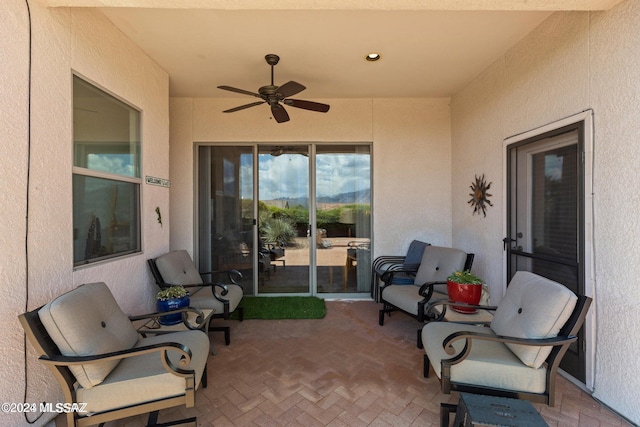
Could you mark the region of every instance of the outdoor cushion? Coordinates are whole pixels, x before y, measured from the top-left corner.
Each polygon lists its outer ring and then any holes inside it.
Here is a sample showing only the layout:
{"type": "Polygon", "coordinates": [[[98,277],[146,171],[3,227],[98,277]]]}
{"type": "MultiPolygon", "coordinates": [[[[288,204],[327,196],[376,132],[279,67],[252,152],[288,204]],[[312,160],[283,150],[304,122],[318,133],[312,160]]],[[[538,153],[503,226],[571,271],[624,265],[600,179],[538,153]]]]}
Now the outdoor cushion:
{"type": "MultiPolygon", "coordinates": [[[[384,290],[384,297],[385,301],[414,315],[418,315],[418,302],[423,299],[419,294],[420,287],[415,285],[389,285],[384,290]]],[[[443,299],[447,299],[447,293],[435,292],[434,293],[431,298],[432,300],[443,299]]]]}
{"type": "Polygon", "coordinates": [[[172,285],[203,284],[202,278],[195,266],[190,256],[186,250],[176,250],[158,257],[155,262],[157,267],[165,282],[172,285]]]}
{"type": "Polygon", "coordinates": [[[410,244],[408,249],[404,260],[404,264],[418,264],[421,262],[424,252],[425,248],[430,245],[428,243],[417,240],[413,240],[410,244]]]}
{"type": "MultiPolygon", "coordinates": [[[[54,299],[39,310],[39,316],[47,331],[64,356],[90,356],[133,348],[138,340],[138,335],[126,314],[122,312],[106,284],[101,282],[83,285],[54,299]]],[[[118,360],[97,363],[70,366],[71,371],[81,386],[85,388],[90,388],[101,383],[117,364],[118,360]]]]}
{"type": "Polygon", "coordinates": [[[466,263],[467,253],[459,249],[435,246],[430,245],[424,248],[423,256],[421,260],[420,265],[415,278],[414,283],[419,286],[427,282],[437,281],[446,282],[447,277],[456,270],[460,270],[466,263]]]}
{"type": "MultiPolygon", "coordinates": [[[[419,265],[422,259],[424,253],[424,249],[430,244],[417,240],[413,240],[410,244],[403,262],[402,265],[419,265]]],[[[391,283],[395,285],[399,285],[414,284],[414,275],[402,272],[394,273],[391,283]]],[[[383,274],[383,271],[379,272],[383,274]]]]}
{"type": "MultiPolygon", "coordinates": [[[[452,382],[535,393],[541,393],[545,391],[546,377],[546,366],[537,369],[524,365],[516,355],[507,348],[503,343],[483,340],[473,340],[470,353],[466,359],[461,363],[451,366],[450,374],[452,382]]],[[[432,322],[423,328],[422,339],[424,343],[432,343],[432,345],[424,345],[425,351],[437,376],[441,379],[441,360],[454,357],[445,352],[442,343],[445,338],[451,334],[460,331],[467,331],[493,335],[492,331],[486,327],[448,322],[432,322]]],[[[461,339],[453,343],[457,355],[462,350],[465,340],[461,339]]]]}
{"type": "MultiPolygon", "coordinates": [[[[511,280],[506,293],[495,313],[490,327],[496,334],[520,338],[548,338],[557,336],[561,328],[569,318],[575,307],[578,298],[571,290],[560,284],[527,271],[518,271],[511,280]]],[[[530,346],[508,343],[506,344],[523,363],[534,368],[540,367],[552,350],[552,346],[530,346]]]]}
{"type": "MultiPolygon", "coordinates": [[[[157,257],[155,261],[156,266],[165,283],[172,285],[199,285],[204,283],[190,256],[186,250],[176,250],[157,257]]],[[[212,286],[194,287],[187,288],[190,294],[190,306],[201,309],[212,309],[217,313],[224,313],[224,304],[213,296],[212,286]]],[[[243,296],[243,291],[242,287],[234,284],[227,284],[227,294],[222,296],[220,288],[216,288],[216,294],[221,297],[229,301],[229,312],[233,312],[239,304],[243,296]]]]}
{"type": "MultiPolygon", "coordinates": [[[[92,388],[85,388],[81,387],[76,391],[78,402],[88,402],[86,409],[89,413],[98,413],[174,396],[180,396],[185,394],[185,379],[167,371],[160,362],[161,352],[152,352],[144,355],[123,359],[102,383],[92,388]]],[[[189,365],[180,367],[179,362],[181,355],[176,351],[168,351],[169,358],[174,365],[182,369],[195,371],[195,383],[197,388],[203,374],[209,352],[209,340],[206,334],[199,331],[184,331],[173,333],[156,335],[140,339],[135,347],[171,342],[177,342],[184,345],[191,350],[192,357],[189,365]]]]}

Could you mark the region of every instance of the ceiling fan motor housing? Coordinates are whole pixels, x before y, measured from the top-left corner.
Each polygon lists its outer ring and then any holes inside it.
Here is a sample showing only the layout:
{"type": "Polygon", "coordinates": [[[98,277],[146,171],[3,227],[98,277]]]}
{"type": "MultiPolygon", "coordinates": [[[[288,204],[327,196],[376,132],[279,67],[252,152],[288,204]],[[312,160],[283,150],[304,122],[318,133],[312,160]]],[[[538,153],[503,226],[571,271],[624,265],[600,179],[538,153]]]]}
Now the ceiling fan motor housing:
{"type": "Polygon", "coordinates": [[[267,62],[270,66],[274,66],[278,64],[279,60],[280,59],[278,55],[274,54],[267,54],[265,57],[265,58],[267,62]]]}

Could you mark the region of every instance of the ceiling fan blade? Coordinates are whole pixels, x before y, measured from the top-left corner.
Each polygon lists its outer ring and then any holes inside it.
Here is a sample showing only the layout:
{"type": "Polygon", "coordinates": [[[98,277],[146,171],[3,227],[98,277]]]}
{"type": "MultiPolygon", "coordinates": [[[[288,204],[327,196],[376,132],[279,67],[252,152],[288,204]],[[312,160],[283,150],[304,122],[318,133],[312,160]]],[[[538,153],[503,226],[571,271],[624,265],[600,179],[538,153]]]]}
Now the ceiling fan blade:
{"type": "Polygon", "coordinates": [[[293,99],[288,99],[284,101],[286,105],[307,110],[319,112],[325,112],[329,111],[330,107],[329,105],[310,101],[293,99]]]}
{"type": "Polygon", "coordinates": [[[223,111],[223,113],[229,113],[238,111],[255,106],[260,105],[264,103],[264,101],[258,101],[252,103],[243,105],[226,110],[223,111]]]}
{"type": "Polygon", "coordinates": [[[259,94],[241,89],[235,88],[230,86],[226,86],[224,85],[222,86],[216,86],[220,89],[221,89],[247,95],[258,97],[262,97],[259,94]]]}
{"type": "Polygon", "coordinates": [[[281,105],[277,104],[271,106],[271,108],[272,114],[277,123],[281,123],[284,122],[289,121],[289,116],[285,109],[281,105]]]}
{"type": "Polygon", "coordinates": [[[276,92],[282,95],[283,98],[287,98],[296,94],[306,89],[307,88],[303,85],[294,81],[290,81],[277,88],[276,92]]]}

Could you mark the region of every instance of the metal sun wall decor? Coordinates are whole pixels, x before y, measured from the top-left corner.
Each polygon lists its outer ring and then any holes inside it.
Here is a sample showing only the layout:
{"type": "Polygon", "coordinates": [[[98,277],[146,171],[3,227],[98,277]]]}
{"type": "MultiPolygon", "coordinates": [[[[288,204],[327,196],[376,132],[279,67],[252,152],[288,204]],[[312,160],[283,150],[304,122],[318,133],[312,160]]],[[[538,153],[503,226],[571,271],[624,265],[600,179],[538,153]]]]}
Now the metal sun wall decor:
{"type": "Polygon", "coordinates": [[[484,173],[481,177],[475,176],[475,180],[470,187],[472,193],[468,194],[473,197],[467,202],[474,208],[473,213],[474,214],[482,212],[483,216],[486,217],[486,212],[487,206],[493,206],[492,202],[487,199],[493,195],[487,192],[491,186],[492,182],[486,183],[484,173]]]}

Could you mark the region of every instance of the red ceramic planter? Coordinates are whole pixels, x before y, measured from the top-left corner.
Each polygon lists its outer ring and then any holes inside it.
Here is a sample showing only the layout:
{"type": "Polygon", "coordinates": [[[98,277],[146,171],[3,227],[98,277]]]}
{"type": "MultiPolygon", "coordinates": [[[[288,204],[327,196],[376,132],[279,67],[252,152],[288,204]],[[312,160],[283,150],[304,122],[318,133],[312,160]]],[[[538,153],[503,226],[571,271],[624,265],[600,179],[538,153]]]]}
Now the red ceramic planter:
{"type": "MultiPolygon", "coordinates": [[[[447,289],[450,301],[474,305],[478,305],[482,294],[482,284],[460,284],[447,280],[447,289]]],[[[459,313],[470,314],[474,313],[478,310],[454,305],[450,307],[459,313]]]]}

